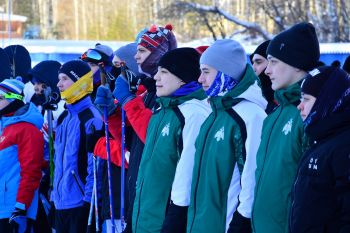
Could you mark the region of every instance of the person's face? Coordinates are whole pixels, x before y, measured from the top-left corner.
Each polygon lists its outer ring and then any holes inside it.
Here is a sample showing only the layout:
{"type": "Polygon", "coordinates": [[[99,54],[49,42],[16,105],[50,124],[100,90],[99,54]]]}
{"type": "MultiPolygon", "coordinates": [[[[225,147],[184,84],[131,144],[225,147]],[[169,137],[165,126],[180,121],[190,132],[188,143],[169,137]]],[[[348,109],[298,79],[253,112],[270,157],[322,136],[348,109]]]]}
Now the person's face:
{"type": "Polygon", "coordinates": [[[301,117],[303,120],[304,121],[306,119],[310,112],[316,100],[316,98],[314,96],[307,94],[302,93],[301,97],[302,96],[300,104],[297,107],[300,112],[301,117]]]}
{"type": "Polygon", "coordinates": [[[114,66],[118,68],[121,67],[121,63],[124,62],[116,55],[114,55],[112,62],[114,66]]]}
{"type": "Polygon", "coordinates": [[[74,83],[73,80],[70,79],[66,74],[62,73],[60,73],[58,77],[59,81],[57,85],[57,88],[58,86],[60,92],[62,92],[66,90],[74,83]]]}
{"type": "Polygon", "coordinates": [[[137,52],[134,58],[136,59],[136,63],[139,65],[141,65],[151,53],[151,51],[150,51],[144,47],[140,45],[138,45],[137,48],[137,52]]]}
{"type": "Polygon", "coordinates": [[[286,88],[291,85],[298,81],[299,76],[300,76],[299,72],[300,70],[287,64],[280,60],[270,55],[268,55],[268,64],[265,71],[265,74],[268,75],[271,81],[273,90],[277,90],[286,88]]]}
{"type": "Polygon", "coordinates": [[[158,71],[154,77],[154,78],[156,82],[156,95],[159,97],[168,96],[175,92],[178,89],[184,84],[185,84],[182,80],[170,72],[166,69],[161,67],[158,67],[158,71]]]}
{"type": "Polygon", "coordinates": [[[0,110],[2,110],[7,107],[8,104],[9,106],[10,102],[6,99],[5,98],[3,95],[0,95],[0,110]]]}
{"type": "Polygon", "coordinates": [[[217,70],[207,65],[203,64],[200,65],[201,73],[201,74],[199,78],[198,77],[198,82],[201,83],[202,87],[205,91],[209,89],[215,79],[215,78],[217,74],[217,70]]]}
{"type": "Polygon", "coordinates": [[[253,65],[253,69],[256,75],[259,76],[264,70],[267,66],[268,64],[268,60],[264,57],[258,54],[254,54],[252,61],[253,65]]]}
{"type": "Polygon", "coordinates": [[[45,89],[46,89],[46,85],[43,83],[35,82],[34,85],[34,90],[36,95],[40,95],[43,94],[45,89]]]}
{"type": "Polygon", "coordinates": [[[2,95],[0,95],[0,110],[4,109],[4,108],[10,104],[10,102],[2,95]]]}
{"type": "Polygon", "coordinates": [[[94,75],[96,71],[97,72],[99,70],[99,66],[97,64],[90,62],[88,62],[89,67],[90,65],[91,70],[93,73],[94,75]]]}

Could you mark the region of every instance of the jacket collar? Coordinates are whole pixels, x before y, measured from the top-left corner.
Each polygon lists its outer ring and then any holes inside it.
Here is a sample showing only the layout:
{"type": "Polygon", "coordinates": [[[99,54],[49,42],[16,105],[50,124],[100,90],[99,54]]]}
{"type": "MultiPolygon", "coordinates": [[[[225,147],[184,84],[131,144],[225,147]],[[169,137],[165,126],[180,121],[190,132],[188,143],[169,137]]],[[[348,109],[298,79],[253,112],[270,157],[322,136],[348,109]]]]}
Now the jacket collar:
{"type": "Polygon", "coordinates": [[[73,114],[76,113],[76,114],[89,107],[93,105],[90,95],[88,95],[82,98],[82,99],[78,101],[73,104],[66,104],[66,108],[67,108],[69,112],[73,114]]]}

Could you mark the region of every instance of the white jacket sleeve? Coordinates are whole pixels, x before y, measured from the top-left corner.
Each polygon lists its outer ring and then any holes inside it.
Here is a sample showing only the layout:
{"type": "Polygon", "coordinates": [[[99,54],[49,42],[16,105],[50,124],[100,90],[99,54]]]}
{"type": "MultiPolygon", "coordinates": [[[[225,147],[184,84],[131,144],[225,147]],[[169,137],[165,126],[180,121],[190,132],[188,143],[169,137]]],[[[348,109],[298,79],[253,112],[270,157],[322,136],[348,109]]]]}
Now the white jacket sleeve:
{"type": "Polygon", "coordinates": [[[197,100],[191,100],[182,105],[180,105],[179,108],[183,115],[185,119],[185,124],[182,133],[183,145],[183,149],[179,161],[177,165],[171,193],[171,199],[175,205],[182,206],[189,206],[190,200],[191,191],[192,175],[194,163],[195,147],[195,141],[199,133],[201,125],[205,120],[209,114],[211,110],[210,106],[201,101],[197,100]]]}
{"type": "MultiPolygon", "coordinates": [[[[251,218],[252,206],[254,199],[255,179],[256,161],[256,157],[257,151],[259,147],[261,139],[261,134],[263,122],[266,116],[265,112],[260,108],[255,107],[257,106],[247,106],[247,102],[244,109],[240,109],[240,105],[237,105],[237,109],[235,109],[239,115],[244,114],[244,116],[241,116],[244,121],[246,126],[247,136],[245,144],[246,152],[246,159],[244,167],[241,176],[241,190],[239,196],[239,204],[237,208],[238,212],[243,216],[247,218],[251,218]]],[[[248,105],[255,105],[252,103],[248,103],[248,105]]]]}

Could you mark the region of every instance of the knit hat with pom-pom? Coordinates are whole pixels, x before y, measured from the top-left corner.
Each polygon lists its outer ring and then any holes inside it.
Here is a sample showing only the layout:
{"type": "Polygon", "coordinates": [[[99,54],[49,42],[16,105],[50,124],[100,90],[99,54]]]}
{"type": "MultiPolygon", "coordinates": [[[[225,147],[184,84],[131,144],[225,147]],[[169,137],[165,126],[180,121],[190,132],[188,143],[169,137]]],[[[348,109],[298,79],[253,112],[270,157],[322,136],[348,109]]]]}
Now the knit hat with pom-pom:
{"type": "Polygon", "coordinates": [[[177,45],[176,39],[172,31],[173,27],[169,24],[168,24],[164,27],[159,27],[155,25],[153,25],[139,38],[138,45],[140,45],[152,52],[157,49],[159,49],[164,50],[164,54],[167,51],[174,49],[178,46],[177,45]]]}

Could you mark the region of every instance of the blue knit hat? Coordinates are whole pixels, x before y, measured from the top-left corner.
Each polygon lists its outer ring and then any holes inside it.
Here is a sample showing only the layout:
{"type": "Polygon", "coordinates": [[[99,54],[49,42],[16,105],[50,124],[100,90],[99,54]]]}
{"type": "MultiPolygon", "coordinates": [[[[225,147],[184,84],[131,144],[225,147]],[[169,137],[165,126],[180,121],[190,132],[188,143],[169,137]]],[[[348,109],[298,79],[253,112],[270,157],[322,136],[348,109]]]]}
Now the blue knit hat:
{"type": "Polygon", "coordinates": [[[117,49],[114,54],[118,57],[123,61],[125,61],[126,65],[131,71],[137,75],[139,75],[138,68],[138,66],[134,57],[137,51],[137,44],[135,43],[130,43],[117,49]]]}
{"type": "Polygon", "coordinates": [[[62,65],[58,72],[59,74],[62,73],[66,74],[71,80],[75,82],[86,74],[91,71],[91,69],[87,63],[80,60],[73,60],[67,62],[62,65]]]}
{"type": "Polygon", "coordinates": [[[21,100],[23,99],[23,94],[24,84],[22,81],[15,79],[4,79],[0,84],[0,95],[4,96],[10,103],[16,99],[21,100]]]}

